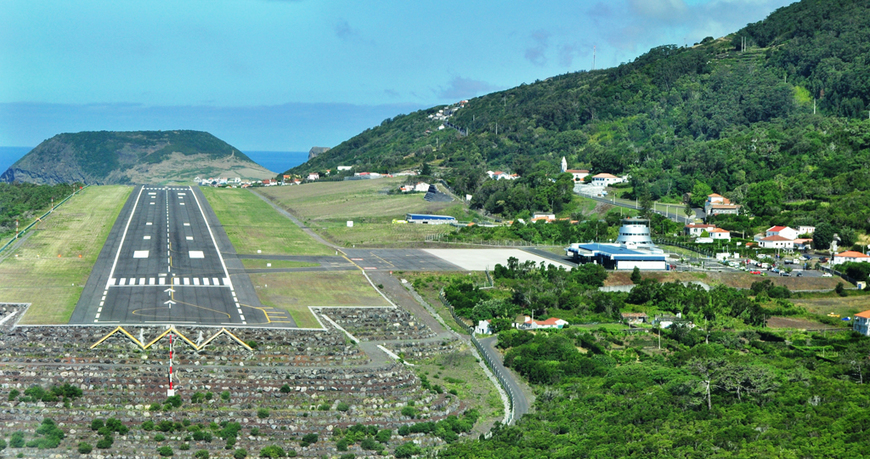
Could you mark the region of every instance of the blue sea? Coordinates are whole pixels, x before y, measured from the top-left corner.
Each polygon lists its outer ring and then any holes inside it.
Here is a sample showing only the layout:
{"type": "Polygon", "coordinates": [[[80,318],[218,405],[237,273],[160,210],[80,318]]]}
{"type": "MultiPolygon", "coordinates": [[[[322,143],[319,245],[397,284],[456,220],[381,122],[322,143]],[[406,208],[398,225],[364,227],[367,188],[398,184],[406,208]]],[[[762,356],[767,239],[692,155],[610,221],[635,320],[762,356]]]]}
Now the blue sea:
{"type": "Polygon", "coordinates": [[[32,147],[0,147],[0,175],[4,172],[15,162],[34,148],[32,147]]]}
{"type": "Polygon", "coordinates": [[[242,152],[255,162],[269,170],[278,174],[282,173],[291,168],[300,165],[308,160],[308,152],[269,151],[244,151],[242,152]]]}
{"type": "MultiPolygon", "coordinates": [[[[242,151],[254,161],[269,170],[276,173],[281,173],[291,168],[299,165],[307,161],[308,156],[308,152],[276,151],[242,151]]],[[[32,147],[0,147],[0,175],[15,162],[34,148],[32,147]]]]}

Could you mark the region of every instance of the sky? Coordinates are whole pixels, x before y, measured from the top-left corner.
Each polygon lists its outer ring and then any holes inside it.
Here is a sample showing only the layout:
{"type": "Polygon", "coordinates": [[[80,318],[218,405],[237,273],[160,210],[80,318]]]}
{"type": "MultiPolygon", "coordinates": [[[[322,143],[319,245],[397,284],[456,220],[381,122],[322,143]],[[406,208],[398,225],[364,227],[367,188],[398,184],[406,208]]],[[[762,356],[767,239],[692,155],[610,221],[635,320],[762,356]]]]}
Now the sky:
{"type": "Polygon", "coordinates": [[[473,1],[235,0],[75,0],[1,0],[0,5],[0,146],[33,146],[59,133],[92,130],[206,130],[242,150],[306,151],[313,146],[333,146],[390,117],[441,104],[447,104],[569,72],[617,66],[661,44],[692,45],[707,36],[720,37],[761,19],[791,0],[629,0],[473,1]]]}

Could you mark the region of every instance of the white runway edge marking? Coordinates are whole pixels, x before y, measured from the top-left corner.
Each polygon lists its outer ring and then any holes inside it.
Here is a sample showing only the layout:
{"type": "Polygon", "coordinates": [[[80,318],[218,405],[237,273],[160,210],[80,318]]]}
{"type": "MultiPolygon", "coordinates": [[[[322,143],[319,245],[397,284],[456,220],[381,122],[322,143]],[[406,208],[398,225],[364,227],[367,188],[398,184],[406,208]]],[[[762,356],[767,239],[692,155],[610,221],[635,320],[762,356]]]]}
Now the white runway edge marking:
{"type": "Polygon", "coordinates": [[[190,190],[196,202],[198,208],[211,238],[219,259],[224,271],[225,275],[225,285],[228,285],[232,292],[234,288],[230,280],[230,277],[224,260],[222,256],[219,248],[214,237],[212,230],[203,211],[200,203],[197,196],[192,187],[188,187],[190,190]]]}
{"type": "MultiPolygon", "coordinates": [[[[109,274],[109,281],[113,278],[114,273],[126,236],[128,230],[137,207],[143,191],[145,190],[143,186],[137,196],[136,201],[126,224],[119,247],[118,247],[112,267],[109,274]]],[[[106,286],[107,290],[110,285],[108,280],[106,286]]]]}
{"type": "Polygon", "coordinates": [[[204,258],[204,252],[202,251],[197,251],[191,250],[193,251],[189,251],[189,258],[193,259],[195,258],[200,259],[204,258]]]}
{"type": "Polygon", "coordinates": [[[149,254],[149,250],[142,250],[138,251],[134,251],[133,257],[134,259],[141,258],[148,258],[149,254]]]}

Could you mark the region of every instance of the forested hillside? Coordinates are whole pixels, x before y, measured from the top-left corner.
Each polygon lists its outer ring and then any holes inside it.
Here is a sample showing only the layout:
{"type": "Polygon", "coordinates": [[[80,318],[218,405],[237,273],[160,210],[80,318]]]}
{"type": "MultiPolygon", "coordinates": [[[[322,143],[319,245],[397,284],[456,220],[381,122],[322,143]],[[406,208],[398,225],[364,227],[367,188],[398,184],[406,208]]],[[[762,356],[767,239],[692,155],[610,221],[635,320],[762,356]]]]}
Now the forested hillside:
{"type": "MultiPolygon", "coordinates": [[[[784,225],[825,222],[862,231],[870,230],[870,170],[862,166],[870,159],[870,38],[870,3],[857,0],[807,0],[775,11],[769,18],[720,39],[709,37],[692,47],[661,46],[617,68],[567,74],[472,99],[447,121],[467,134],[452,128],[438,130],[441,121],[428,117],[443,106],[387,120],[289,172],[332,168],[337,165],[356,165],[358,170],[387,171],[421,167],[424,162],[437,167],[458,193],[478,194],[485,178],[484,171],[500,168],[524,176],[536,173],[554,174],[563,155],[571,167],[633,176],[629,197],[676,198],[700,185],[745,205],[753,214],[781,220],[784,225]]],[[[543,201],[530,210],[554,210],[543,201]]],[[[496,209],[510,217],[512,210],[496,209]]],[[[517,186],[534,186],[519,180],[517,186]]]]}

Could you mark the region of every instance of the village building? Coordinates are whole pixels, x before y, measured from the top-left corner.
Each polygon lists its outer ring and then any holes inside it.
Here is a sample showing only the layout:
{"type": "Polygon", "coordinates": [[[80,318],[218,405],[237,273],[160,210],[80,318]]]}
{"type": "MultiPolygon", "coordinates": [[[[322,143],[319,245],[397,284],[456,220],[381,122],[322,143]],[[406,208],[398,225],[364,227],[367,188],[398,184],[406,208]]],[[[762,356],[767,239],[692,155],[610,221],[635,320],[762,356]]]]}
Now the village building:
{"type": "Polygon", "coordinates": [[[706,216],[725,214],[738,214],[741,207],[740,205],[732,204],[730,200],[716,193],[708,195],[704,208],[706,216]]]}
{"type": "Polygon", "coordinates": [[[868,310],[855,314],[853,322],[853,331],[857,332],[865,336],[870,336],[870,310],[868,310]]]}
{"type": "Polygon", "coordinates": [[[870,262],[870,256],[860,252],[854,251],[846,251],[834,255],[832,262],[835,265],[841,264],[849,262],[870,262]]]}

